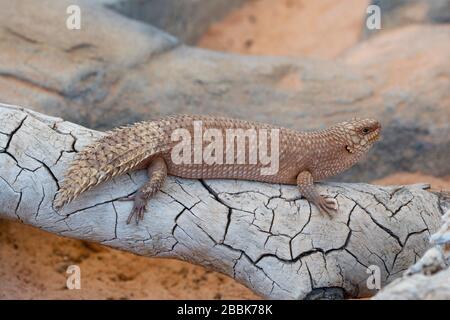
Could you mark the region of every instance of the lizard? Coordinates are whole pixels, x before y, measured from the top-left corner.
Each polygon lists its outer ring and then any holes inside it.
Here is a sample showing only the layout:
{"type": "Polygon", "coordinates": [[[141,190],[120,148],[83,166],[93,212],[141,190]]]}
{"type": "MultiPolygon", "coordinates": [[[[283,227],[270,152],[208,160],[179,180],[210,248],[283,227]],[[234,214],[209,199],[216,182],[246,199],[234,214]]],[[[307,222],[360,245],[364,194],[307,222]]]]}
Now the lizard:
{"type": "MultiPolygon", "coordinates": [[[[381,124],[375,119],[354,119],[336,124],[328,128],[312,131],[302,131],[261,123],[223,117],[199,115],[173,115],[158,120],[141,122],[111,130],[104,136],[79,151],[65,172],[63,179],[54,201],[54,207],[58,210],[82,193],[100,183],[134,170],[147,169],[148,181],[133,194],[120,200],[133,200],[133,206],[127,220],[127,225],[134,217],[137,223],[143,219],[149,201],[163,185],[167,175],[193,179],[234,179],[249,180],[272,183],[297,185],[300,195],[318,208],[320,212],[330,216],[338,210],[337,200],[320,194],[314,183],[338,174],[351,167],[363,157],[379,137],[381,132],[381,124]],[[274,174],[261,174],[262,164],[236,163],[181,163],[174,161],[172,153],[178,142],[172,136],[174,130],[181,129],[190,134],[195,134],[194,123],[200,123],[207,129],[214,129],[219,133],[225,134],[230,129],[253,129],[260,132],[264,130],[278,130],[278,171],[274,174]]],[[[259,145],[245,139],[246,155],[251,150],[258,149],[259,145]]],[[[223,150],[228,152],[237,145],[233,142],[223,150]]],[[[201,141],[203,147],[208,146],[208,141],[201,141]]],[[[191,147],[187,152],[194,152],[191,147]]]]}

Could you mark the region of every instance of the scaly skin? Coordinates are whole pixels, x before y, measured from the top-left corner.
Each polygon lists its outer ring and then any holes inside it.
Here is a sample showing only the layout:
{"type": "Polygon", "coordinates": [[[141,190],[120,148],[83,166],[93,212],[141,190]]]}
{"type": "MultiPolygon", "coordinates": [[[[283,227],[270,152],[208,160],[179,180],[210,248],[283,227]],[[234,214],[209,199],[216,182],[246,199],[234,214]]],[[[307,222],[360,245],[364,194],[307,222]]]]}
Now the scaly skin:
{"type": "MultiPolygon", "coordinates": [[[[367,119],[342,122],[327,129],[311,132],[300,132],[295,130],[259,123],[227,118],[207,116],[180,115],[168,117],[161,120],[137,123],[131,126],[118,128],[111,131],[104,137],[79,152],[67,171],[55,200],[55,207],[59,208],[68,203],[81,193],[104,181],[133,170],[147,168],[150,179],[136,194],[126,200],[135,200],[128,222],[135,216],[136,222],[143,218],[147,202],[159,189],[163,184],[167,174],[185,178],[208,179],[215,178],[253,180],[271,183],[294,184],[298,186],[301,195],[318,207],[320,211],[329,215],[338,209],[336,199],[324,197],[317,192],[314,182],[336,175],[354,165],[370,148],[379,137],[381,126],[376,120],[367,119]],[[279,129],[279,168],[275,174],[262,174],[261,168],[268,167],[260,162],[248,163],[250,151],[258,151],[259,144],[245,140],[246,162],[238,165],[235,151],[233,164],[226,163],[225,158],[231,147],[225,143],[226,129],[255,129],[259,134],[263,128],[269,131],[268,137],[269,155],[271,142],[270,129],[279,129]],[[194,121],[202,121],[203,133],[207,129],[216,129],[223,134],[223,163],[174,163],[171,151],[180,141],[170,138],[175,129],[185,129],[194,137],[194,121]]],[[[211,141],[202,141],[204,151],[211,141]]],[[[190,148],[193,160],[194,148],[190,148]]]]}

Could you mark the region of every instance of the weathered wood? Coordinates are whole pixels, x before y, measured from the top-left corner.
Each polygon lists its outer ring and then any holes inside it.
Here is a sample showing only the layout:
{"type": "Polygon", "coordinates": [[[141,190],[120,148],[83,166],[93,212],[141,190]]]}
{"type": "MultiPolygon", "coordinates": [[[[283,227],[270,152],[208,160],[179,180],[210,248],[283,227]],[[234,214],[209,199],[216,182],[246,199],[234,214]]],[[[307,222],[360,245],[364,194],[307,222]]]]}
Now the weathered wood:
{"type": "Polygon", "coordinates": [[[437,299],[441,300],[443,299],[450,300],[450,209],[443,217],[443,225],[436,233],[432,235],[431,240],[434,246],[427,251],[419,261],[412,266],[404,273],[403,277],[395,280],[375,296],[374,299],[437,299]]]}
{"type": "Polygon", "coordinates": [[[59,235],[92,241],[145,256],[180,259],[205,266],[229,275],[264,297],[286,299],[359,297],[376,293],[367,287],[368,267],[374,265],[380,269],[382,286],[401,275],[429,247],[428,239],[441,225],[441,204],[438,196],[423,189],[423,185],[383,187],[365,184],[349,184],[329,183],[320,185],[321,192],[337,197],[340,212],[331,220],[323,216],[305,200],[287,201],[299,194],[295,186],[275,185],[245,181],[223,180],[198,181],[170,177],[162,189],[150,203],[144,219],[139,225],[125,223],[133,202],[116,201],[134,192],[147,179],[144,171],[135,172],[103,184],[84,194],[58,212],[53,209],[52,202],[65,169],[76,152],[101,134],[66,121],[14,106],[0,105],[0,217],[16,220],[59,235]]]}

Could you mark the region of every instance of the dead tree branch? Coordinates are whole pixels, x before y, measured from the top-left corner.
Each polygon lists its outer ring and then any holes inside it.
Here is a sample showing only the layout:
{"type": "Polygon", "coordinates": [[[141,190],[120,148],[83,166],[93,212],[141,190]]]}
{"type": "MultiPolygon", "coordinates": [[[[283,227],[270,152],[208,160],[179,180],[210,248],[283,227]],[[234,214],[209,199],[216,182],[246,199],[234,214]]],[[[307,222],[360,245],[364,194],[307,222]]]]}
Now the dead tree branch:
{"type": "Polygon", "coordinates": [[[335,196],[339,204],[339,214],[331,219],[322,216],[305,200],[287,201],[298,194],[295,186],[275,185],[245,181],[223,180],[198,181],[170,177],[163,188],[151,202],[144,219],[139,225],[125,224],[132,202],[120,202],[116,200],[132,193],[146,180],[146,172],[135,172],[101,185],[83,195],[59,212],[55,211],[52,205],[62,175],[72,157],[85,145],[102,134],[65,121],[14,106],[0,105],[0,217],[16,220],[59,235],[92,241],[145,256],[181,259],[222,272],[242,283],[264,297],[281,299],[332,298],[367,296],[376,293],[367,287],[368,267],[374,265],[380,267],[383,286],[398,277],[428,249],[428,239],[441,225],[441,204],[438,196],[425,190],[423,185],[384,187],[365,184],[349,184],[329,183],[320,185],[323,192],[335,196]]]}

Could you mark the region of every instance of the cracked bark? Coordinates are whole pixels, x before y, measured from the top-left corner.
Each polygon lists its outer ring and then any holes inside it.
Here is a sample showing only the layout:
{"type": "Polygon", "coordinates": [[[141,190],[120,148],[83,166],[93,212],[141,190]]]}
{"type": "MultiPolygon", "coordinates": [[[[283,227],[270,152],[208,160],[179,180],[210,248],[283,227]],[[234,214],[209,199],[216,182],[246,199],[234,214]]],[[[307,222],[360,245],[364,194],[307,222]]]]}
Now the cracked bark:
{"type": "MultiPolygon", "coordinates": [[[[391,283],[384,288],[373,298],[378,300],[385,299],[417,300],[418,299],[450,300],[450,209],[442,217],[443,223],[440,229],[431,236],[431,242],[434,246],[426,251],[418,261],[404,272],[402,276],[391,283]]],[[[411,236],[418,233],[412,233],[411,236]]]]}
{"type": "Polygon", "coordinates": [[[150,202],[144,220],[138,225],[125,223],[133,203],[116,200],[134,192],[147,179],[144,171],[130,173],[103,184],[85,193],[57,213],[51,205],[65,169],[75,153],[102,133],[87,129],[69,122],[22,108],[0,104],[0,197],[1,217],[19,221],[59,235],[92,241],[145,256],[179,259],[202,265],[230,276],[264,297],[282,299],[334,298],[368,296],[377,293],[367,288],[367,266],[375,265],[380,268],[382,286],[397,278],[429,248],[428,237],[441,226],[442,198],[425,190],[423,185],[384,187],[362,184],[329,183],[318,186],[339,201],[339,213],[331,220],[320,215],[315,207],[304,200],[287,201],[298,195],[296,186],[276,185],[245,181],[223,180],[191,180],[169,177],[163,188],[150,202]]]}

